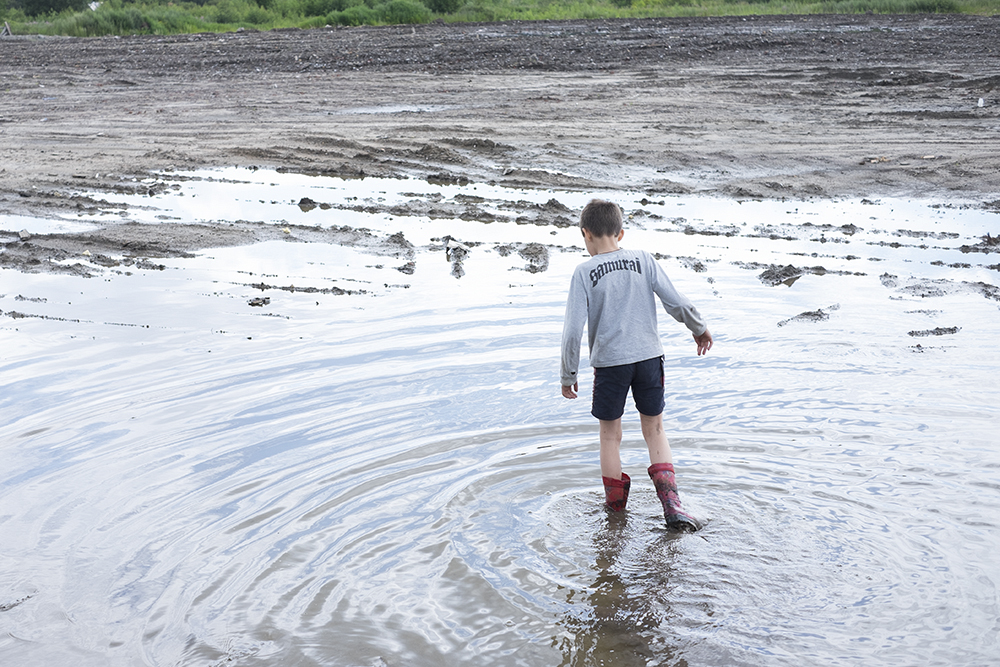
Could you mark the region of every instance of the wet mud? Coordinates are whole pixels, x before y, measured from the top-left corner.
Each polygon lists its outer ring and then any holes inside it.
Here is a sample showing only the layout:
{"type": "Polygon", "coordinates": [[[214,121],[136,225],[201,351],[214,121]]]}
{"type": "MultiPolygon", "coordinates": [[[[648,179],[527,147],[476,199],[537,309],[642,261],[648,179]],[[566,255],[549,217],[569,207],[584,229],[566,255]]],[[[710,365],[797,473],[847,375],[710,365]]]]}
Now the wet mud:
{"type": "MultiPolygon", "coordinates": [[[[240,165],[350,178],[408,176],[441,183],[477,183],[580,190],[629,189],[650,194],[710,193],[742,199],[914,195],[995,208],[1000,159],[996,151],[1000,22],[996,17],[926,16],[826,16],[665,19],[403,26],[84,39],[15,37],[0,39],[0,155],[0,213],[46,217],[93,210],[103,204],[76,191],[155,194],[160,186],[141,182],[160,170],[240,165]]],[[[452,210],[427,202],[428,215],[455,215],[452,210]]],[[[525,223],[536,224],[540,211],[524,210],[525,223]]],[[[563,212],[545,224],[562,224],[573,216],[563,212]]]]}
{"type": "Polygon", "coordinates": [[[158,258],[193,257],[193,252],[202,249],[246,245],[274,240],[291,242],[322,243],[360,248],[372,254],[396,257],[407,260],[414,256],[414,248],[401,233],[385,236],[377,235],[369,230],[350,227],[314,227],[252,223],[195,224],[175,223],[146,224],[127,222],[80,233],[32,235],[26,232],[15,233],[0,231],[0,267],[31,273],[48,272],[90,277],[100,274],[104,268],[164,269],[163,265],[151,260],[158,258]]]}

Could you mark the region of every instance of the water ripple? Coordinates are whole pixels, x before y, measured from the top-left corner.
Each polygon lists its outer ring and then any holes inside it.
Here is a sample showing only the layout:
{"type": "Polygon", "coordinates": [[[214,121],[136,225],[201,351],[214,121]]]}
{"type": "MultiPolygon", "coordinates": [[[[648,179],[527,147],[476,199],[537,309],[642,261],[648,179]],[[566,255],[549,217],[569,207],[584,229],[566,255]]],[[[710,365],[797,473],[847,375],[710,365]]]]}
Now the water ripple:
{"type": "MultiPolygon", "coordinates": [[[[666,418],[685,506],[707,522],[698,534],[678,536],[665,531],[637,421],[627,416],[621,457],[634,482],[628,512],[610,516],[602,509],[596,431],[587,400],[558,399],[556,368],[566,277],[578,256],[553,252],[548,272],[530,275],[530,288],[510,281],[508,265],[475,264],[459,282],[433,250],[420,249],[410,289],[315,300],[314,295],[282,294],[282,318],[262,318],[226,305],[241,288],[217,283],[257,258],[232,248],[135,282],[139,295],[105,307],[108,321],[127,321],[133,301],[150,328],[36,319],[4,327],[0,379],[5,474],[0,478],[1,660],[24,665],[495,665],[605,665],[990,664],[1000,648],[1000,577],[994,564],[1000,541],[1000,459],[996,449],[996,335],[958,355],[946,347],[915,355],[905,331],[914,326],[876,315],[924,319],[870,277],[807,276],[793,286],[768,287],[735,264],[712,263],[713,282],[669,263],[676,282],[706,308],[718,337],[711,356],[696,359],[691,342],[664,322],[668,389],[666,418]],[[792,314],[840,301],[837,317],[810,328],[775,325],[792,314]],[[161,291],[172,294],[159,310],[142,305],[161,291]]],[[[979,297],[934,297],[969,328],[996,334],[998,313],[979,297]]],[[[77,278],[14,278],[56,304],[81,291],[77,278]]],[[[313,248],[290,247],[285,258],[298,271],[315,259],[313,248]]],[[[730,248],[730,260],[751,261],[759,249],[730,248]]],[[[702,258],[722,252],[706,243],[702,258]]]]}

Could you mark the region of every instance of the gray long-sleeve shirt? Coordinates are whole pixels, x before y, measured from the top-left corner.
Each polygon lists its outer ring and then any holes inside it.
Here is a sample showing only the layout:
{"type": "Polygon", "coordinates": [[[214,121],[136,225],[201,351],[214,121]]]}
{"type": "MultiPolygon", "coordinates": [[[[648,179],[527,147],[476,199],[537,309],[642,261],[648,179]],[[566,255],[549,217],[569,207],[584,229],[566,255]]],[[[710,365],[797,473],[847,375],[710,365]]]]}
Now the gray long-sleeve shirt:
{"type": "Polygon", "coordinates": [[[654,295],[659,298],[668,314],[685,325],[697,337],[708,327],[693,304],[676,290],[662,269],[647,251],[620,249],[612,252],[595,255],[577,267],[571,281],[562,337],[561,382],[566,387],[577,382],[581,340],[585,322],[588,329],[591,366],[596,368],[628,364],[660,356],[663,351],[657,328],[657,313],[654,295]]]}

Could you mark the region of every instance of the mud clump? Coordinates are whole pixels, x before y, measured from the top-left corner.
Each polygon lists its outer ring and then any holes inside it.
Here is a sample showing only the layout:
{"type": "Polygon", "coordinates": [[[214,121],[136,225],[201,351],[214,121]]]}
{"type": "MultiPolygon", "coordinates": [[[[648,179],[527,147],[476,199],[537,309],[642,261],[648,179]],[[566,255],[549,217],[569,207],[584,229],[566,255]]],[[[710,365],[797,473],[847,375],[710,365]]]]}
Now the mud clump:
{"type": "Polygon", "coordinates": [[[468,185],[471,181],[464,175],[453,174],[446,172],[438,172],[427,177],[428,183],[439,185],[468,185]]]}
{"type": "Polygon", "coordinates": [[[961,329],[961,327],[939,327],[929,330],[919,330],[909,331],[908,335],[912,337],[919,337],[940,336],[957,334],[961,329]]]}
{"type": "Polygon", "coordinates": [[[793,322],[815,322],[824,321],[829,319],[829,314],[820,309],[815,311],[807,311],[788,319],[777,322],[777,326],[781,327],[793,322]]]}
{"type": "Polygon", "coordinates": [[[681,264],[683,266],[697,273],[702,273],[707,272],[708,269],[702,261],[693,257],[678,257],[677,259],[681,264]]]}
{"type": "Polygon", "coordinates": [[[829,320],[830,316],[829,313],[840,309],[840,304],[835,304],[825,309],[818,309],[814,311],[807,311],[790,318],[778,322],[776,326],[781,327],[797,322],[814,323],[829,320]]]}
{"type": "Polygon", "coordinates": [[[459,147],[487,153],[506,153],[516,150],[513,146],[482,138],[467,138],[465,139],[451,138],[443,142],[459,147]]]}
{"type": "Polygon", "coordinates": [[[547,271],[549,263],[549,257],[547,248],[543,245],[539,243],[529,243],[518,250],[518,254],[528,262],[526,269],[529,273],[537,273],[547,271]]]}
{"type": "Polygon", "coordinates": [[[1000,252],[1000,234],[994,236],[989,233],[981,237],[980,243],[969,245],[963,245],[958,249],[964,253],[979,253],[988,254],[996,252],[1000,252]]]}
{"type": "Polygon", "coordinates": [[[799,269],[792,265],[787,265],[782,267],[774,266],[765,269],[758,277],[764,285],[773,286],[784,284],[790,286],[807,272],[805,269],[799,269]]]}
{"type": "Polygon", "coordinates": [[[737,261],[732,264],[745,269],[754,270],[764,269],[757,277],[766,285],[771,286],[782,284],[790,286],[800,278],[808,274],[816,275],[865,276],[864,272],[857,272],[834,270],[829,270],[822,266],[806,267],[796,267],[790,264],[785,266],[769,265],[753,262],[741,262],[737,261]]]}
{"type": "Polygon", "coordinates": [[[546,271],[549,266],[549,253],[548,249],[545,245],[535,242],[529,243],[509,243],[496,246],[494,250],[503,257],[516,253],[528,262],[523,269],[530,273],[540,273],[546,271]]]}
{"type": "MultiPolygon", "coordinates": [[[[325,295],[346,295],[365,294],[365,290],[346,290],[335,286],[333,287],[320,288],[308,286],[306,287],[290,285],[288,286],[276,286],[263,283],[255,283],[247,286],[261,291],[278,290],[293,293],[324,294],[325,295]]],[[[270,303],[270,297],[259,297],[251,299],[250,306],[262,306],[270,303]]]]}
{"type": "Polygon", "coordinates": [[[516,224],[523,225],[528,224],[542,226],[550,225],[561,228],[566,228],[574,226],[578,223],[572,216],[573,210],[552,197],[543,205],[522,200],[512,203],[503,204],[502,208],[519,212],[515,220],[516,224]]]}
{"type": "Polygon", "coordinates": [[[402,231],[393,234],[387,237],[386,241],[389,246],[397,248],[404,252],[413,252],[414,247],[405,237],[402,231]]]}
{"type": "Polygon", "coordinates": [[[879,278],[882,285],[890,289],[898,287],[898,276],[893,275],[888,273],[883,273],[879,278]]]}
{"type": "Polygon", "coordinates": [[[7,612],[23,604],[35,596],[32,593],[19,598],[0,603],[0,612],[7,612]]]}
{"type": "Polygon", "coordinates": [[[138,259],[134,264],[135,268],[146,270],[150,270],[163,271],[167,268],[165,265],[155,263],[147,259],[138,259]]]}
{"type": "Polygon", "coordinates": [[[975,282],[944,279],[929,279],[912,277],[904,281],[900,280],[897,276],[886,273],[879,277],[884,286],[910,297],[927,298],[941,297],[958,294],[977,294],[992,300],[1000,301],[1000,287],[980,281],[975,282]]]}
{"type": "Polygon", "coordinates": [[[431,239],[444,245],[436,247],[444,249],[446,258],[452,265],[451,275],[456,278],[460,278],[465,275],[464,262],[469,255],[472,247],[479,245],[476,243],[464,243],[448,235],[438,239],[431,239]]]}

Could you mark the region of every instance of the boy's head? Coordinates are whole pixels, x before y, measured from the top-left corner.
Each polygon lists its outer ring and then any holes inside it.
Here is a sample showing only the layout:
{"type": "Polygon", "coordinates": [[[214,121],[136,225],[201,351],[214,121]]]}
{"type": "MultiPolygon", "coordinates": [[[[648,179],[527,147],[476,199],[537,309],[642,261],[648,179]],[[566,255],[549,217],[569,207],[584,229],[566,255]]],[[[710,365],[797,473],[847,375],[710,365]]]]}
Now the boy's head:
{"type": "Polygon", "coordinates": [[[604,200],[592,199],[584,208],[581,214],[580,223],[581,229],[589,231],[594,237],[617,237],[622,230],[623,218],[621,210],[616,204],[604,200]]]}

